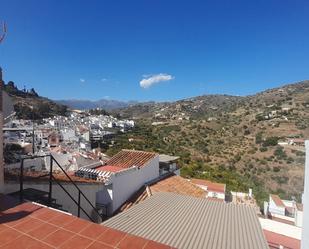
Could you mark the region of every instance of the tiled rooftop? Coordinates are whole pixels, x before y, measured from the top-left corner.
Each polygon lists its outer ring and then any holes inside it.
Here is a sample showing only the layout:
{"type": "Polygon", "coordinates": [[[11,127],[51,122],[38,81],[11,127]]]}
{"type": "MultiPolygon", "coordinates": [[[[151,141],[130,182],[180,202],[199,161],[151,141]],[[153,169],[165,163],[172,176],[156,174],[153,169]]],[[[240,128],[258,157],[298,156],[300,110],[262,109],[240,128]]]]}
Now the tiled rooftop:
{"type": "Polygon", "coordinates": [[[129,168],[133,166],[142,167],[150,160],[158,156],[158,154],[151,152],[140,151],[134,150],[122,150],[111,158],[105,165],[114,166],[125,168],[129,168]]]}
{"type": "Polygon", "coordinates": [[[283,202],[279,196],[277,195],[272,194],[271,197],[272,199],[278,207],[285,207],[284,203],[283,202]]]}
{"type": "Polygon", "coordinates": [[[279,248],[279,245],[283,246],[283,248],[287,248],[298,249],[300,248],[300,240],[295,239],[290,237],[285,236],[280,234],[265,230],[263,230],[265,237],[268,243],[270,248],[279,248]]]}
{"type": "Polygon", "coordinates": [[[194,197],[202,198],[206,198],[206,194],[204,190],[188,181],[182,177],[176,175],[172,175],[150,186],[151,191],[152,193],[159,192],[170,192],[178,194],[186,195],[194,197]]]}
{"type": "Polygon", "coordinates": [[[39,248],[43,249],[54,248],[95,249],[129,248],[136,249],[142,248],[147,249],[160,248],[158,249],[170,248],[170,247],[153,241],[144,239],[133,235],[93,223],[56,210],[34,204],[29,202],[20,204],[14,199],[8,196],[0,195],[0,248],[10,248],[14,249],[23,248],[39,248]]]}
{"type": "MultiPolygon", "coordinates": [[[[188,181],[182,177],[174,174],[170,174],[165,178],[158,181],[148,186],[151,193],[152,194],[163,192],[168,192],[195,197],[202,198],[206,198],[206,193],[204,190],[188,181]]],[[[117,212],[122,212],[143,201],[149,197],[145,186],[144,186],[131,196],[120,208],[117,212]]]]}
{"type": "Polygon", "coordinates": [[[117,172],[124,170],[124,168],[115,166],[103,165],[105,166],[100,166],[96,168],[96,170],[108,172],[114,172],[112,173],[117,172]]]}
{"type": "Polygon", "coordinates": [[[197,179],[193,178],[192,180],[191,178],[191,182],[197,185],[207,186],[207,190],[210,191],[224,193],[225,191],[225,184],[212,182],[207,180],[201,179],[197,179]]]}

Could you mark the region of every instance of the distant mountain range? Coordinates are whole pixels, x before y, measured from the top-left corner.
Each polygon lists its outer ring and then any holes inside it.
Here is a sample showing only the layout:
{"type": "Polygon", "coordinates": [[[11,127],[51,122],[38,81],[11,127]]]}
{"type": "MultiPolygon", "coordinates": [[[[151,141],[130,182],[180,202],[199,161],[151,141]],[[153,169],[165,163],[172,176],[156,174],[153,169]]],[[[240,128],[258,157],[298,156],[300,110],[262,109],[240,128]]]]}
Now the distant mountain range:
{"type": "Polygon", "coordinates": [[[94,101],[88,100],[84,100],[72,99],[70,100],[55,100],[56,103],[60,104],[65,105],[72,109],[87,110],[96,108],[100,108],[108,110],[118,109],[121,108],[125,108],[138,103],[137,101],[120,101],[116,100],[102,99],[94,101]]]}

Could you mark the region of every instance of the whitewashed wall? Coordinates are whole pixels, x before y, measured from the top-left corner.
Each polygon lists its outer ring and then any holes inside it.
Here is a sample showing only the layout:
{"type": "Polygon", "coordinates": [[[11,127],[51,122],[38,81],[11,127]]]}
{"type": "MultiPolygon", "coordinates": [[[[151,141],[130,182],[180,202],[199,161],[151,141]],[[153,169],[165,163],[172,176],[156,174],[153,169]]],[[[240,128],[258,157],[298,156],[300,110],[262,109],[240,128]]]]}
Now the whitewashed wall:
{"type": "Polygon", "coordinates": [[[302,227],[303,217],[303,211],[301,211],[297,210],[295,214],[295,225],[299,227],[302,227]]]}
{"type": "Polygon", "coordinates": [[[270,196],[269,201],[269,212],[272,214],[276,214],[280,215],[285,216],[285,207],[278,207],[272,199],[270,196]]]}
{"type": "Polygon", "coordinates": [[[216,198],[225,200],[225,194],[223,193],[218,192],[208,191],[208,197],[216,198]]]}
{"type": "MultiPolygon", "coordinates": [[[[57,183],[53,183],[52,193],[52,197],[56,199],[56,203],[62,205],[64,210],[66,210],[73,215],[77,216],[78,209],[77,206],[70,198],[61,188],[57,183]]],[[[100,191],[102,195],[108,191],[102,183],[76,183],[77,185],[89,200],[95,208],[96,202],[96,193],[100,191]]],[[[24,182],[24,189],[31,188],[40,190],[48,192],[49,190],[49,182],[30,182],[26,181],[28,182],[24,182]]],[[[97,216],[92,207],[87,203],[83,197],[81,197],[81,205],[90,216],[96,220],[100,221],[97,216]]],[[[5,181],[5,193],[10,193],[14,192],[19,191],[19,183],[11,181],[5,181]]],[[[78,192],[74,186],[70,183],[61,182],[68,192],[74,197],[77,202],[78,199],[78,192]]],[[[88,219],[88,218],[81,210],[81,218],[88,219]]]]}
{"type": "Polygon", "coordinates": [[[207,197],[216,198],[225,200],[225,193],[217,192],[213,191],[209,191],[207,186],[198,184],[195,184],[202,189],[206,192],[207,192],[207,197]]]}
{"type": "Polygon", "coordinates": [[[115,212],[123,203],[129,199],[131,195],[141,188],[144,184],[150,181],[159,177],[159,155],[152,160],[148,162],[145,166],[139,169],[137,168],[132,168],[124,173],[119,173],[114,175],[113,180],[113,194],[112,192],[113,197],[112,212],[115,212]]]}
{"type": "Polygon", "coordinates": [[[303,194],[304,199],[303,203],[304,207],[303,220],[303,226],[302,235],[301,248],[304,249],[308,249],[309,247],[309,140],[305,141],[306,152],[305,171],[305,177],[304,196],[303,194]]]}
{"type": "MultiPolygon", "coordinates": [[[[117,173],[112,176],[112,184],[107,186],[102,183],[79,183],[77,184],[94,206],[98,203],[106,205],[109,204],[108,216],[114,212],[138,190],[146,183],[159,177],[159,156],[157,156],[143,167],[139,169],[137,168],[131,168],[126,171],[117,173]]],[[[63,209],[67,210],[74,215],[77,215],[77,208],[75,204],[59,186],[55,182],[53,185],[53,198],[57,199],[57,203],[63,205],[63,209]]],[[[42,190],[48,192],[48,182],[42,182],[38,183],[32,182],[24,182],[24,189],[31,188],[42,190]]],[[[6,182],[5,187],[5,193],[11,193],[19,190],[19,183],[13,182],[6,182]]],[[[78,198],[78,193],[73,185],[69,183],[64,183],[65,187],[73,197],[78,198]]],[[[82,198],[82,205],[88,213],[92,213],[94,218],[96,216],[89,204],[82,198]]],[[[81,212],[81,218],[89,219],[85,215],[81,212]]]]}

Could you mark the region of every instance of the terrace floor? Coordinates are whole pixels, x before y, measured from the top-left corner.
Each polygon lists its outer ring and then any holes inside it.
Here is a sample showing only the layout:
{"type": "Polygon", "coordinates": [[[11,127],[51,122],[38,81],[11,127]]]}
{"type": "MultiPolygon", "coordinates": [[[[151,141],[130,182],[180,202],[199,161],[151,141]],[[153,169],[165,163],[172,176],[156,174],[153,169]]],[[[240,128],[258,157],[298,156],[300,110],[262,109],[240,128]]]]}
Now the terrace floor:
{"type": "Polygon", "coordinates": [[[9,196],[0,194],[0,248],[24,249],[28,248],[34,249],[38,248],[43,249],[53,248],[96,249],[111,249],[113,248],[126,249],[130,248],[135,249],[166,249],[171,247],[162,244],[113,229],[87,221],[57,210],[35,204],[30,202],[26,202],[21,204],[15,199],[9,196]]]}

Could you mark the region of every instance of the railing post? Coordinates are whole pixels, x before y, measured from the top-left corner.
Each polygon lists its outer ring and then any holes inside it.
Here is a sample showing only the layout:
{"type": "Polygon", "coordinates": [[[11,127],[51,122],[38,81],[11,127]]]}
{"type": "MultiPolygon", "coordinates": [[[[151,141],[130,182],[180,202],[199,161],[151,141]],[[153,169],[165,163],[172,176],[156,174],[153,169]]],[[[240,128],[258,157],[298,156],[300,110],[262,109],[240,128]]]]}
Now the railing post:
{"type": "Polygon", "coordinates": [[[53,170],[53,158],[51,154],[50,156],[50,165],[49,180],[49,188],[48,201],[48,205],[51,206],[52,194],[52,178],[53,174],[52,176],[53,170]]]}
{"type": "Polygon", "coordinates": [[[81,208],[80,203],[80,198],[81,194],[80,193],[80,189],[78,192],[78,217],[80,217],[80,206],[81,208]]]}
{"type": "Polygon", "coordinates": [[[23,178],[24,164],[24,160],[22,157],[21,161],[20,174],[20,200],[22,203],[23,199],[23,178]]]}

